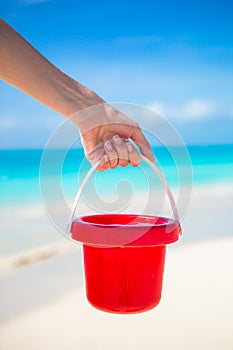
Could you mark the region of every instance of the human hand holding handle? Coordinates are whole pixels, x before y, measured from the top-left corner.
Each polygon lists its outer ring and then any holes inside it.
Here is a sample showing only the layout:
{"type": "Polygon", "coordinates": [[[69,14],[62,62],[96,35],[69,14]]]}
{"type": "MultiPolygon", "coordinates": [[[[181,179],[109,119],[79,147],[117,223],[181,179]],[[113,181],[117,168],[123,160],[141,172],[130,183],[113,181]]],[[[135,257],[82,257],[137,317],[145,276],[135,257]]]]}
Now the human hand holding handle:
{"type": "Polygon", "coordinates": [[[140,154],[130,140],[134,142],[138,147],[142,155],[154,162],[155,158],[152,153],[150,145],[143,134],[138,124],[133,120],[117,110],[110,105],[105,103],[75,114],[71,119],[79,128],[81,135],[81,140],[84,147],[86,156],[93,165],[100,160],[101,162],[98,168],[99,171],[103,171],[109,168],[114,168],[118,165],[124,167],[129,164],[135,167],[139,165],[142,159],[140,154]]]}

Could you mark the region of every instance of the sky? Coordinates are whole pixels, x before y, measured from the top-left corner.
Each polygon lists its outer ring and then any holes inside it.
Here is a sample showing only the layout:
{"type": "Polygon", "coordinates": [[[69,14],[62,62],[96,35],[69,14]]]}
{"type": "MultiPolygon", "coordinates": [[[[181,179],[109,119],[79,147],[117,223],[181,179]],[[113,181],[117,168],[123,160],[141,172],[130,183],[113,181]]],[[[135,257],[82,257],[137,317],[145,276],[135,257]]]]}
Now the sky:
{"type": "MultiPolygon", "coordinates": [[[[135,1],[120,0],[116,1],[42,0],[2,0],[0,6],[0,16],[11,25],[50,61],[72,77],[93,90],[108,102],[119,102],[134,103],[153,109],[173,124],[187,144],[206,144],[233,143],[233,4],[231,0],[214,1],[198,0],[183,1],[153,0],[135,1]]],[[[0,148],[43,148],[54,129],[62,122],[64,118],[21,92],[3,82],[0,82],[0,148]]]]}

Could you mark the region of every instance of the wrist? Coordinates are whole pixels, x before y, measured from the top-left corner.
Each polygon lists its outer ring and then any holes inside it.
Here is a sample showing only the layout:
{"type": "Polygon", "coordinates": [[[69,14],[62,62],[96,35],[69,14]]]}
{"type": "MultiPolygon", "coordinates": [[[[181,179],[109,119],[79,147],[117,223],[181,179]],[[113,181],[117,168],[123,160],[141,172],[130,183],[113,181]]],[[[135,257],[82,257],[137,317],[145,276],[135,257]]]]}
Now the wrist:
{"type": "Polygon", "coordinates": [[[79,129],[81,134],[83,135],[90,130],[95,128],[99,128],[105,126],[109,126],[115,124],[115,125],[119,124],[123,127],[125,126],[138,127],[138,124],[133,120],[122,113],[109,104],[108,104],[101,99],[101,100],[87,108],[85,108],[73,114],[70,118],[74,124],[76,124],[79,129]]]}
{"type": "MultiPolygon", "coordinates": [[[[102,98],[90,90],[88,91],[79,91],[77,95],[76,93],[75,96],[70,96],[70,94],[67,95],[69,96],[65,96],[66,112],[65,116],[72,120],[74,115],[78,116],[79,112],[81,114],[83,110],[91,108],[93,106],[101,104],[106,102],[102,99],[102,98]]],[[[76,118],[76,123],[78,126],[78,118],[76,118]]]]}
{"type": "Polygon", "coordinates": [[[73,115],[78,113],[85,109],[105,102],[101,97],[91,90],[68,76],[62,72],[62,77],[60,76],[58,81],[54,81],[54,84],[58,90],[58,93],[60,97],[61,110],[60,113],[68,118],[72,118],[73,115]]]}

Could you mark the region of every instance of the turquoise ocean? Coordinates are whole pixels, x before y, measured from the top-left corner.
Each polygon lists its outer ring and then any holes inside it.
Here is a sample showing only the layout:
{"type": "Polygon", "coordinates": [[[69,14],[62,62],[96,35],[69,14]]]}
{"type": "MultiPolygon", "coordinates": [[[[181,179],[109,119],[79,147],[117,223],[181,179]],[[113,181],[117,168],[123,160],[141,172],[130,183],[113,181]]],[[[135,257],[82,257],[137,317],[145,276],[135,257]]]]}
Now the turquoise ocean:
{"type": "MultiPolygon", "coordinates": [[[[43,166],[43,171],[40,173],[40,166],[42,157],[44,150],[40,149],[10,150],[0,150],[0,195],[1,221],[0,244],[2,248],[0,250],[0,255],[9,251],[15,252],[27,248],[27,243],[30,249],[41,243],[36,238],[34,243],[32,243],[34,238],[24,238],[24,242],[17,242],[23,239],[20,235],[10,237],[13,225],[14,215],[10,216],[10,212],[14,213],[26,211],[34,206],[38,208],[43,208],[41,198],[40,184],[44,182],[51,184],[48,188],[50,198],[56,198],[56,184],[60,182],[65,196],[72,203],[79,184],[78,176],[82,178],[90,167],[89,163],[85,159],[83,149],[77,148],[69,151],[64,158],[64,150],[53,149],[49,151],[50,153],[49,161],[43,166]],[[9,226],[9,220],[12,221],[9,226]],[[6,216],[6,209],[8,213],[6,216]]],[[[190,163],[187,165],[187,160],[183,162],[182,156],[178,159],[174,160],[166,149],[162,147],[154,147],[153,152],[157,159],[157,163],[164,174],[168,183],[173,190],[178,185],[177,168],[177,163],[184,171],[187,166],[187,173],[190,175],[190,167],[193,175],[190,185],[190,176],[186,177],[182,177],[182,186],[191,185],[194,187],[206,188],[208,186],[224,186],[233,187],[233,144],[226,145],[192,146],[186,146],[190,157],[190,163]]],[[[124,169],[119,167],[114,170],[109,170],[103,173],[98,173],[96,178],[97,190],[100,194],[111,192],[113,181],[118,181],[123,178],[132,181],[134,190],[143,192],[145,184],[145,175],[142,170],[146,167],[143,165],[139,168],[135,169],[129,166],[124,169]]],[[[22,230],[26,231],[30,230],[30,226],[22,226],[22,230]]],[[[52,243],[53,238],[49,237],[48,243],[52,243]]],[[[22,212],[25,216],[25,220],[27,220],[26,212],[22,212]]],[[[37,226],[40,225],[40,220],[37,220],[37,226]]]]}
{"type": "MultiPolygon", "coordinates": [[[[1,188],[0,205],[10,204],[11,205],[29,202],[35,202],[40,201],[40,186],[39,181],[40,175],[40,164],[43,150],[37,149],[27,150],[0,150],[0,180],[1,188]]],[[[232,183],[233,179],[233,145],[192,146],[187,147],[189,153],[193,175],[193,186],[220,183],[232,183]]],[[[56,177],[62,177],[64,191],[69,195],[75,194],[78,185],[77,178],[80,171],[86,172],[89,169],[87,165],[80,167],[85,157],[82,149],[73,149],[67,154],[61,167],[56,163],[62,150],[51,150],[51,162],[46,164],[42,176],[51,179],[51,183],[56,177]]],[[[175,164],[168,152],[163,147],[157,147],[152,149],[157,159],[157,161],[169,184],[175,186],[177,180],[175,175],[174,177],[175,164]]],[[[118,167],[114,171],[119,177],[135,176],[135,169],[133,170],[129,167],[123,169],[118,167]]],[[[104,188],[106,191],[108,179],[111,180],[109,173],[113,171],[111,170],[99,175],[99,179],[104,182],[104,188]]],[[[140,177],[137,184],[140,188],[140,177]]],[[[182,164],[182,159],[178,161],[182,164]]]]}

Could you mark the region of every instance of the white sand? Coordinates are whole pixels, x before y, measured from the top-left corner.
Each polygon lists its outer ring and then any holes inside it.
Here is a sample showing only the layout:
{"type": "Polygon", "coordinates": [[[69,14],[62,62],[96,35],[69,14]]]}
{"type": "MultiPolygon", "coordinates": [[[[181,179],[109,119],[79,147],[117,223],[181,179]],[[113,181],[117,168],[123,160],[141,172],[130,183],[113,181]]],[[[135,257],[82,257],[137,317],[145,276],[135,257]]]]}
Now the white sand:
{"type": "Polygon", "coordinates": [[[21,268],[12,272],[11,276],[5,277],[5,286],[9,294],[1,297],[2,301],[6,302],[5,308],[14,313],[10,308],[10,299],[15,306],[15,316],[5,321],[0,328],[0,339],[1,349],[8,350],[45,350],[50,349],[83,350],[87,349],[112,350],[148,350],[153,349],[194,350],[233,350],[233,276],[232,272],[233,260],[233,238],[227,238],[203,243],[195,243],[170,247],[167,254],[162,301],[158,307],[147,313],[135,315],[114,315],[101,312],[90,306],[85,299],[82,275],[80,269],[80,250],[78,249],[74,256],[70,253],[63,256],[53,257],[45,262],[41,262],[21,268]],[[57,290],[50,291],[51,300],[41,302],[37,296],[38,304],[29,309],[17,314],[17,299],[19,304],[30,302],[30,294],[37,291],[38,295],[43,293],[43,281],[37,282],[41,276],[40,272],[44,274],[44,283],[57,286],[57,290]],[[72,279],[82,280],[80,286],[70,285],[72,279]],[[60,283],[55,279],[54,274],[61,277],[60,283]],[[15,290],[19,281],[24,284],[17,287],[22,291],[15,290]],[[62,288],[64,293],[59,293],[62,288]],[[12,276],[11,285],[9,281],[12,276]],[[17,274],[20,275],[17,281],[17,274]],[[27,269],[27,279],[25,274],[27,269]]]}

